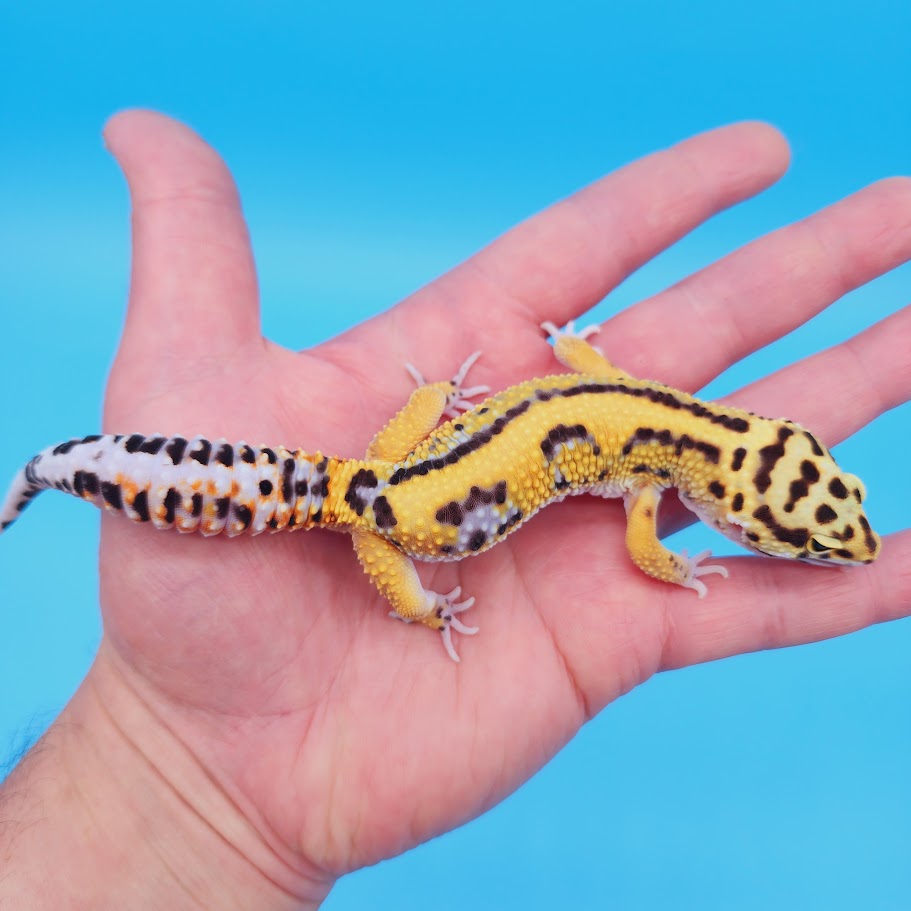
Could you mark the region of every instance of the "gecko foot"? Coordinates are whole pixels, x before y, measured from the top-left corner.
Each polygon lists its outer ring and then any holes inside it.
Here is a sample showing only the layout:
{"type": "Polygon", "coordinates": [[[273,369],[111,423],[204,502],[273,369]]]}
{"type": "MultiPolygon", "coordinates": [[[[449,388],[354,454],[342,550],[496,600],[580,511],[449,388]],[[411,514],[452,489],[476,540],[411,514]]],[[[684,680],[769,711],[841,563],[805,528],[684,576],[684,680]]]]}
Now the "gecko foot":
{"type": "Polygon", "coordinates": [[[703,551],[689,558],[685,549],[678,554],[686,565],[688,570],[687,578],[680,583],[683,587],[695,590],[699,598],[703,598],[707,592],[707,586],[698,577],[704,575],[716,573],[725,578],[729,577],[726,567],[717,564],[699,565],[712,554],[710,550],[703,551]]]}
{"type": "MultiPolygon", "coordinates": [[[[476,396],[488,393],[491,387],[485,385],[478,385],[470,387],[463,387],[463,383],[468,372],[481,355],[481,351],[474,351],[460,367],[450,381],[452,389],[447,394],[447,406],[443,413],[445,417],[453,418],[457,417],[462,413],[476,406],[469,400],[476,396]]],[[[426,385],[427,381],[416,367],[406,362],[405,367],[418,386],[426,385]]]]}
{"type": "MultiPolygon", "coordinates": [[[[475,598],[471,597],[460,602],[454,601],[460,594],[462,589],[458,586],[445,595],[433,592],[427,593],[430,604],[430,608],[426,618],[419,621],[441,631],[444,645],[449,656],[458,663],[460,659],[452,642],[452,629],[464,635],[475,635],[480,628],[465,625],[455,615],[469,609],[474,604],[475,598]]],[[[395,611],[391,611],[388,615],[409,623],[414,621],[410,618],[403,617],[395,611]]]]}
{"type": "MultiPolygon", "coordinates": [[[[585,340],[601,331],[601,327],[597,324],[593,324],[582,329],[576,331],[574,321],[570,320],[562,329],[554,323],[550,321],[546,321],[540,324],[541,329],[548,333],[549,338],[555,342],[561,338],[573,338],[585,340]]],[[[596,346],[591,345],[594,350],[603,355],[603,351],[596,346]]]]}

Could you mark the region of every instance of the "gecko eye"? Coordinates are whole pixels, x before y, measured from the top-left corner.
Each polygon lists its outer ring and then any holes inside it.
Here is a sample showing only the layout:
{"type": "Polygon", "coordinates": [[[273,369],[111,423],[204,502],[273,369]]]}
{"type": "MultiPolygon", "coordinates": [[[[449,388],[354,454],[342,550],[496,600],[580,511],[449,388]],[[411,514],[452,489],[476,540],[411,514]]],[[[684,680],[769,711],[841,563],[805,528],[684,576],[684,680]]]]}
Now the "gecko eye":
{"type": "Polygon", "coordinates": [[[816,534],[811,537],[809,543],[809,549],[816,553],[823,553],[837,548],[841,546],[841,542],[837,539],[829,536],[816,534]]]}

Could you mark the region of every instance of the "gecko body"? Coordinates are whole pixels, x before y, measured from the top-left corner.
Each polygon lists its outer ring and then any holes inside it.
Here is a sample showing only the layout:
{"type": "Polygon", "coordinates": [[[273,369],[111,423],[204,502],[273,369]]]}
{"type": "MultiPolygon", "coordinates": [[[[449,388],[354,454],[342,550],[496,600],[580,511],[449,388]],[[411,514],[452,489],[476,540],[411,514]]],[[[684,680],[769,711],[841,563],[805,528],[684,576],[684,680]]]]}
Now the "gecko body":
{"type": "Polygon", "coordinates": [[[712,527],[754,552],[819,564],[846,565],[870,563],[881,546],[863,511],[864,487],[856,477],[841,470],[824,447],[809,431],[787,420],[770,420],[729,406],[710,403],[655,382],[635,379],[608,361],[579,334],[543,324],[554,337],[556,358],[575,372],[544,377],[515,385],[460,413],[476,390],[461,387],[471,358],[453,381],[419,385],[403,409],[374,438],[364,459],[343,459],[289,449],[166,435],[95,435],[68,441],[40,452],[21,470],[0,512],[0,531],[6,530],[39,491],[56,488],[155,528],[229,536],[323,527],[351,532],[358,560],[399,617],[441,630],[448,653],[457,660],[450,632],[476,633],[457,618],[474,600],[457,601],[458,589],[443,595],[423,589],[412,561],[457,560],[486,551],[516,530],[544,506],[577,493],[623,498],[627,513],[627,549],[635,564],[652,577],[706,593],[702,576],[727,570],[704,562],[707,553],[692,557],[668,551],[657,538],[657,510],[662,492],[673,486],[686,506],[712,527]],[[439,425],[444,412],[455,416],[439,425]]]}

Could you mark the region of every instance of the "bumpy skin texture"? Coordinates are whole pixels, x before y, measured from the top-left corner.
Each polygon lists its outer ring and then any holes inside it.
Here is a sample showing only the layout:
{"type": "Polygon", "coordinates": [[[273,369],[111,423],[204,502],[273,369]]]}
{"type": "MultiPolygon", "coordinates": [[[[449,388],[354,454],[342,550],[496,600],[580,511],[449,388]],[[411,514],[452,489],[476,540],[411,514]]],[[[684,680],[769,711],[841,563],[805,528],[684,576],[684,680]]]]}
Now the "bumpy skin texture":
{"type": "Polygon", "coordinates": [[[453,616],[472,602],[454,602],[459,590],[442,595],[424,590],[411,561],[457,560],[485,551],[510,534],[544,506],[575,493],[624,498],[628,515],[627,546],[634,563],[652,577],[707,593],[699,576],[727,571],[663,548],[656,533],[657,509],[662,491],[674,486],[687,507],[724,534],[755,552],[816,563],[861,564],[873,562],[881,546],[863,511],[864,487],[855,476],[844,473],[813,434],[788,420],[769,420],[745,411],[705,402],[659,383],[635,379],[608,361],[580,335],[544,324],[555,335],[557,359],[578,373],[542,377],[509,388],[437,428],[442,413],[467,393],[457,381],[423,385],[371,443],[365,460],[336,459],[299,451],[160,435],[92,436],[63,443],[32,458],[14,484],[0,517],[4,530],[40,490],[55,487],[157,528],[229,536],[320,526],[351,531],[360,563],[400,617],[442,630],[447,651],[457,661],[449,627],[473,633],[453,616]]]}

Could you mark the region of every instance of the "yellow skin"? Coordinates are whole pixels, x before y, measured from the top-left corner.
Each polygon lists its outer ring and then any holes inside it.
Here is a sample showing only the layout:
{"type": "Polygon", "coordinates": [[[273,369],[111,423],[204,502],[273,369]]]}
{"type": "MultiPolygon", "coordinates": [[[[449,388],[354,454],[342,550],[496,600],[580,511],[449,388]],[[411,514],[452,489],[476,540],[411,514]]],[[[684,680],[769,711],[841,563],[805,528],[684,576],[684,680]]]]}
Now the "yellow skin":
{"type": "Polygon", "coordinates": [[[456,560],[490,549],[547,504],[575,493],[624,498],[627,512],[626,546],[634,563],[653,578],[691,588],[703,598],[707,586],[697,577],[712,573],[728,576],[724,567],[701,564],[708,552],[692,558],[669,551],[658,539],[658,506],[663,490],[676,487],[685,505],[715,528],[756,553],[830,565],[867,564],[875,560],[881,544],[861,509],[865,490],[857,477],[843,472],[812,434],[790,421],[766,419],[739,409],[707,403],[658,383],[633,378],[605,358],[580,335],[543,324],[554,336],[557,360],[577,373],[531,380],[509,388],[439,427],[435,426],[448,406],[467,395],[457,380],[419,386],[406,405],[370,443],[365,461],[329,460],[330,492],[315,524],[305,519],[302,526],[341,527],[351,532],[359,561],[399,618],[442,630],[447,651],[457,661],[448,627],[474,634],[453,615],[470,607],[474,599],[456,603],[460,588],[445,595],[425,590],[411,560],[456,560]]]}

